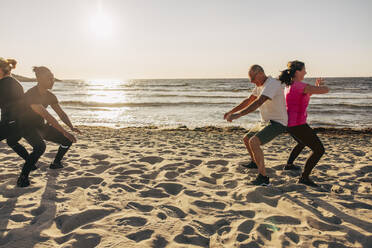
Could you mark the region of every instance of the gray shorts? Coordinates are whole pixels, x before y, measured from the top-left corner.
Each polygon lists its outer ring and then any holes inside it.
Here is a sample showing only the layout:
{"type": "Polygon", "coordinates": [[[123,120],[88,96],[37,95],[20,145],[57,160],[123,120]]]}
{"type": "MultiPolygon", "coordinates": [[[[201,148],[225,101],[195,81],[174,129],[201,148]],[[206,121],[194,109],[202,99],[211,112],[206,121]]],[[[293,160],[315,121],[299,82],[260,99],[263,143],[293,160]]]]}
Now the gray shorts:
{"type": "Polygon", "coordinates": [[[279,135],[286,132],[287,131],[287,127],[278,122],[270,120],[267,124],[263,125],[257,133],[255,130],[251,130],[244,136],[250,138],[254,136],[258,137],[261,143],[261,145],[263,145],[269,142],[279,135]]]}

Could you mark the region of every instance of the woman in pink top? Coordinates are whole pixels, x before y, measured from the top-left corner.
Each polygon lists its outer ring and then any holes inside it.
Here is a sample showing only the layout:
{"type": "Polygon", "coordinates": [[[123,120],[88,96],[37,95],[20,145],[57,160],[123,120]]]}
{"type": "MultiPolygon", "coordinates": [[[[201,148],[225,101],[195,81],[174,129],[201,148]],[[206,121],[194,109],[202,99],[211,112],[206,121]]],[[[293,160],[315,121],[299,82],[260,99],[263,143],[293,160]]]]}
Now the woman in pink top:
{"type": "Polygon", "coordinates": [[[321,94],[328,93],[329,89],[324,84],[322,79],[317,79],[315,85],[315,86],[302,82],[306,74],[305,63],[298,61],[293,61],[288,63],[287,69],[280,73],[279,80],[287,85],[285,90],[287,114],[288,114],[288,131],[298,143],[298,144],[292,151],[285,169],[291,169],[295,168],[293,162],[303,149],[307,145],[312,151],[305,164],[304,170],[299,180],[300,183],[315,187],[317,186],[309,177],[311,172],[324,153],[324,148],[322,143],[314,131],[307,123],[307,108],[312,94],[321,94]]]}

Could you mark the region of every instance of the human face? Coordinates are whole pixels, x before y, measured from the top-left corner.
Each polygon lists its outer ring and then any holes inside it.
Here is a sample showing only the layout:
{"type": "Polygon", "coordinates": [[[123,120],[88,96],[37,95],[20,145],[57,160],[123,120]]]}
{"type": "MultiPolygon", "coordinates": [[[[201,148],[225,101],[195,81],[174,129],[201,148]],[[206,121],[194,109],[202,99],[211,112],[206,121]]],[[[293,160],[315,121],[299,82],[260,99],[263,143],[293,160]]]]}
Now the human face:
{"type": "Polygon", "coordinates": [[[303,81],[306,74],[307,74],[305,66],[301,69],[303,70],[297,70],[295,73],[295,81],[303,81]]]}
{"type": "Polygon", "coordinates": [[[42,85],[43,88],[48,89],[52,89],[54,84],[54,75],[51,73],[47,72],[43,74],[38,76],[37,78],[38,82],[42,85]]]}
{"type": "Polygon", "coordinates": [[[251,71],[249,71],[248,75],[251,82],[252,83],[257,84],[255,85],[259,84],[259,79],[258,81],[260,74],[259,76],[260,72],[257,72],[255,73],[251,71]]]}

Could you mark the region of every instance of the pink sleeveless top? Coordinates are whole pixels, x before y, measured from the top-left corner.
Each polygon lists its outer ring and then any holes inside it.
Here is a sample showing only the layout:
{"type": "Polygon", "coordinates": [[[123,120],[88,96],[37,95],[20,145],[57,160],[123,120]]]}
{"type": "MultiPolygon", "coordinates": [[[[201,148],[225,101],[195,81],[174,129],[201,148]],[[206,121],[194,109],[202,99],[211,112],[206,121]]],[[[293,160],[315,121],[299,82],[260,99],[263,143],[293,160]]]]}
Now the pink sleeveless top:
{"type": "Polygon", "coordinates": [[[288,117],[288,127],[296,126],[306,124],[307,114],[306,110],[308,106],[310,98],[310,94],[304,94],[303,91],[307,84],[302,82],[294,82],[292,85],[285,88],[286,106],[288,117]]]}

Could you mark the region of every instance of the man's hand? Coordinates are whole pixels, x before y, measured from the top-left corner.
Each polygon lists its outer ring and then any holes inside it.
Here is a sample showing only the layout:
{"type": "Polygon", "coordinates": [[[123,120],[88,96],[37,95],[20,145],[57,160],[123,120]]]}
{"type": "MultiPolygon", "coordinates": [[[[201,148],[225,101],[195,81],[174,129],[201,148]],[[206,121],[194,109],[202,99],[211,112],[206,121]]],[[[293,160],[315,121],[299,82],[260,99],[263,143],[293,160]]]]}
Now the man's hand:
{"type": "Polygon", "coordinates": [[[228,122],[232,122],[232,120],[237,119],[241,116],[238,114],[231,114],[229,115],[228,115],[226,119],[227,119],[228,122]]]}
{"type": "Polygon", "coordinates": [[[224,119],[227,120],[227,117],[232,113],[230,111],[224,114],[224,119]]]}

